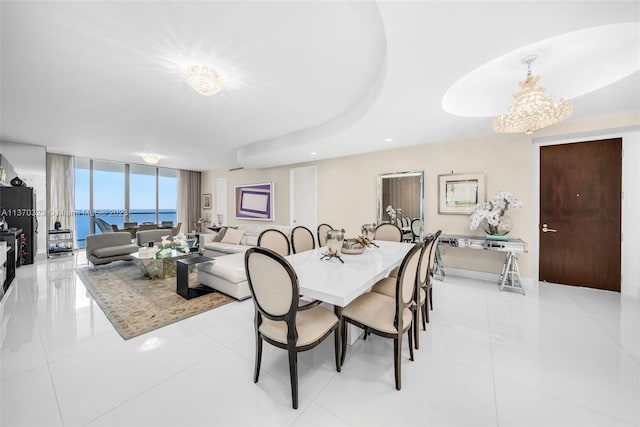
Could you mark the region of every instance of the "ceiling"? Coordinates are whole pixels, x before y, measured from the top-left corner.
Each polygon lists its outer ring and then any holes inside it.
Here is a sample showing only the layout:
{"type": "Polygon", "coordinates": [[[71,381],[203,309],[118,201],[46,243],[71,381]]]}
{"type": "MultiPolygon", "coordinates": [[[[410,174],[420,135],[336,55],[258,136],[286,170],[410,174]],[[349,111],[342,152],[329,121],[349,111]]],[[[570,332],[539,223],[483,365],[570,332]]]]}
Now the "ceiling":
{"type": "MultiPolygon", "coordinates": [[[[160,166],[197,170],[238,167],[261,168],[488,134],[492,117],[463,117],[449,113],[442,107],[444,94],[461,78],[490,62],[522,48],[569,32],[610,24],[640,22],[640,4],[636,1],[530,2],[514,1],[419,1],[349,2],[337,1],[240,1],[153,1],[147,2],[1,1],[1,84],[0,137],[2,141],[45,145],[50,152],[142,164],[141,153],[152,152],[161,155],[160,166]],[[209,65],[222,74],[226,84],[219,94],[207,97],[195,93],[184,80],[185,65],[209,65]]],[[[635,68],[607,86],[587,93],[573,90],[565,94],[562,86],[553,88],[555,97],[575,98],[572,120],[640,110],[640,34],[637,30],[624,49],[632,54],[602,57],[602,52],[620,52],[620,45],[600,46],[593,52],[581,45],[582,57],[557,55],[545,58],[544,48],[539,54],[541,81],[554,80],[554,71],[585,77],[594,69],[620,68],[620,56],[635,57],[635,68]]],[[[513,73],[499,73],[489,82],[498,99],[508,99],[527,72],[523,65],[521,77],[515,78],[513,73]]]]}

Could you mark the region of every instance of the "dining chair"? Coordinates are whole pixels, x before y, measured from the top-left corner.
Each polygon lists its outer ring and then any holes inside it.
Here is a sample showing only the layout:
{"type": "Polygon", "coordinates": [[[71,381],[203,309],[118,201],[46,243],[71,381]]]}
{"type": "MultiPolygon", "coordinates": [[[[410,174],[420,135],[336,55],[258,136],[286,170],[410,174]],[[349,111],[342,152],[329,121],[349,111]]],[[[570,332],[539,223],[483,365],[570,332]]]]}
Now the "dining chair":
{"type": "Polygon", "coordinates": [[[334,354],[337,372],[341,370],[339,355],[339,319],[333,312],[319,305],[302,308],[298,308],[299,296],[299,285],[297,276],[290,263],[277,253],[269,249],[260,247],[252,247],[246,251],[244,263],[250,291],[253,298],[255,313],[254,320],[256,343],[254,383],[258,382],[261,364],[263,340],[274,346],[287,350],[289,358],[289,366],[293,409],[298,409],[298,387],[297,354],[314,348],[333,332],[335,340],[334,345],[334,354]]]}
{"type": "Polygon", "coordinates": [[[157,224],[142,224],[138,227],[138,231],[153,230],[158,229],[157,224]]]}
{"type": "MultiPolygon", "coordinates": [[[[430,253],[429,258],[429,273],[427,276],[426,281],[421,284],[425,289],[428,302],[430,310],[433,311],[433,291],[434,269],[434,264],[436,256],[439,238],[443,230],[438,230],[433,236],[433,242],[430,253]]],[[[429,314],[427,309],[425,312],[426,322],[429,323],[429,314]]]]}
{"type": "Polygon", "coordinates": [[[286,235],[282,232],[278,230],[274,229],[267,229],[262,232],[258,237],[257,246],[264,247],[272,250],[276,252],[283,257],[291,254],[289,241],[286,235]]]}
{"type": "Polygon", "coordinates": [[[164,227],[173,227],[173,221],[161,221],[161,226],[164,227]]]}
{"type": "Polygon", "coordinates": [[[138,227],[138,222],[124,222],[124,228],[131,228],[138,227]]]}
{"type": "MultiPolygon", "coordinates": [[[[350,323],[371,333],[386,338],[394,339],[394,355],[395,385],[397,390],[401,390],[401,372],[402,338],[405,331],[408,335],[410,354],[410,359],[414,361],[413,346],[413,327],[411,305],[414,299],[417,266],[420,258],[421,245],[415,245],[404,258],[401,264],[395,287],[395,294],[394,298],[375,292],[368,292],[359,296],[344,308],[342,314],[342,337],[346,336],[347,328],[346,323],[350,323]]],[[[346,351],[346,340],[342,341],[342,362],[344,362],[346,351]]]]}
{"type": "Polygon", "coordinates": [[[412,242],[421,241],[423,229],[422,220],[418,218],[411,220],[411,225],[410,225],[412,236],[412,242]]]}
{"type": "Polygon", "coordinates": [[[177,226],[170,227],[172,228],[172,236],[177,236],[175,235],[179,234],[181,227],[181,222],[179,222],[175,225],[177,226]]]}
{"type": "Polygon", "coordinates": [[[317,229],[318,243],[319,247],[323,247],[326,246],[326,232],[330,230],[333,230],[333,227],[327,224],[323,223],[318,226],[317,229]]]}
{"type": "Polygon", "coordinates": [[[376,227],[375,235],[374,239],[377,240],[389,241],[402,242],[402,233],[401,229],[397,226],[393,224],[389,223],[383,223],[376,227]]]}
{"type": "Polygon", "coordinates": [[[305,251],[315,249],[315,242],[314,237],[312,231],[307,228],[303,226],[298,226],[292,229],[291,236],[291,241],[292,251],[294,254],[305,251]]]}

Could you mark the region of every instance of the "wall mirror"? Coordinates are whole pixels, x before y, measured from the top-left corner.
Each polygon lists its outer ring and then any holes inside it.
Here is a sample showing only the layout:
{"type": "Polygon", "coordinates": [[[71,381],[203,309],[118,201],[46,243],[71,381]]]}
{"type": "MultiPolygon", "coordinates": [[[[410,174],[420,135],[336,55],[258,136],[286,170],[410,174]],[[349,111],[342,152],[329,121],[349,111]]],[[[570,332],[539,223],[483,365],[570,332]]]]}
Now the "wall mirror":
{"type": "Polygon", "coordinates": [[[412,171],[408,172],[402,172],[383,174],[378,175],[377,198],[377,219],[378,223],[385,222],[391,222],[391,218],[386,212],[386,207],[391,206],[395,209],[401,209],[401,215],[412,219],[419,218],[424,222],[424,171],[412,171]]]}

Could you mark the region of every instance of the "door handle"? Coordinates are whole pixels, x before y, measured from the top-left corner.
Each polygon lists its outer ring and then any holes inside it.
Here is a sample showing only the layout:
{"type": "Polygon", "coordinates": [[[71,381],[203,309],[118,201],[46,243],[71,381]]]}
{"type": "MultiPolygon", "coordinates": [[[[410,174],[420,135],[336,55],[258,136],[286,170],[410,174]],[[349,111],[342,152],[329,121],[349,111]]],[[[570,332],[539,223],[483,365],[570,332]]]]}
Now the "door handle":
{"type": "Polygon", "coordinates": [[[557,230],[556,229],[552,229],[548,228],[547,224],[543,224],[542,228],[542,232],[546,233],[549,232],[557,232],[557,230]]]}

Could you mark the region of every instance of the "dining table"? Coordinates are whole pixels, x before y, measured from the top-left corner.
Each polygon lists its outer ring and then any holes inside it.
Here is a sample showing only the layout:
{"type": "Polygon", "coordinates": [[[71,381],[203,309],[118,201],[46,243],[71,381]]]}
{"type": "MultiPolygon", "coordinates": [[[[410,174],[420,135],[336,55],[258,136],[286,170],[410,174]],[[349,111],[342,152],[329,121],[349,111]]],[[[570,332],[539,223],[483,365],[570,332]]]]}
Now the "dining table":
{"type": "MultiPolygon", "coordinates": [[[[300,293],[306,299],[315,299],[334,306],[335,315],[342,321],[342,309],[362,294],[370,290],[375,283],[384,278],[396,267],[400,265],[404,257],[414,245],[414,243],[395,242],[374,240],[374,245],[370,245],[360,254],[342,254],[340,259],[322,257],[328,252],[325,246],[291,255],[286,257],[297,275],[300,293]]],[[[352,339],[348,344],[353,344],[357,338],[357,334],[351,333],[352,339]]],[[[339,337],[340,341],[348,337],[339,337]]]]}

